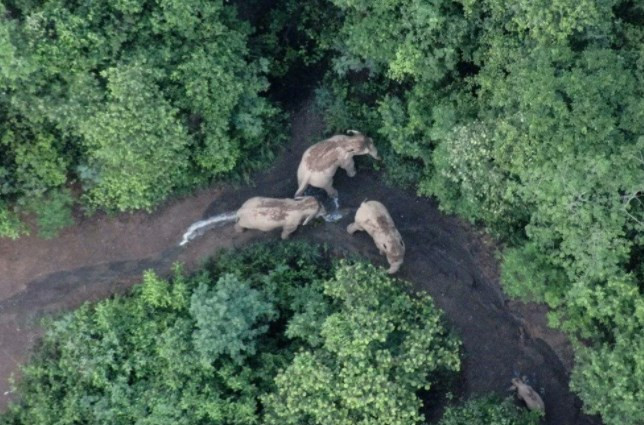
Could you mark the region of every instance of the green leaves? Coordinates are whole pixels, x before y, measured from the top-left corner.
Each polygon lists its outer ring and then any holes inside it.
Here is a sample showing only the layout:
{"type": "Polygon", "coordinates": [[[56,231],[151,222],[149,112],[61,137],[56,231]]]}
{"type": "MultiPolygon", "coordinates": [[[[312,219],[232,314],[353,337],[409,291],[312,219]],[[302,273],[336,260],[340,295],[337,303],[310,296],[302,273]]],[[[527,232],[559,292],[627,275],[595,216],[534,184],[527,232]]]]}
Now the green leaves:
{"type": "Polygon", "coordinates": [[[39,233],[40,236],[46,239],[55,237],[64,228],[70,226],[74,223],[72,214],[73,197],[68,189],[49,190],[46,194],[28,198],[24,198],[20,201],[21,207],[24,211],[35,215],[39,233]]]}
{"type": "Polygon", "coordinates": [[[266,69],[266,58],[250,58],[247,47],[250,28],[236,17],[232,7],[220,1],[211,2],[166,0],[161,2],[135,1],[69,3],[58,1],[15,7],[0,17],[0,55],[7,63],[0,72],[0,115],[1,165],[7,171],[11,187],[9,204],[24,196],[57,189],[79,177],[84,188],[83,201],[89,210],[101,209],[121,211],[152,208],[173,193],[192,188],[233,173],[244,174],[271,158],[272,148],[284,138],[274,123],[278,110],[258,95],[268,88],[262,75],[266,69]]]}
{"type": "Polygon", "coordinates": [[[396,80],[417,79],[432,83],[438,82],[453,71],[461,56],[462,52],[459,47],[467,37],[467,24],[457,3],[439,0],[428,2],[409,0],[399,2],[377,1],[337,1],[332,2],[342,10],[346,16],[340,39],[343,60],[350,60],[351,56],[359,57],[368,64],[374,63],[369,67],[373,72],[383,67],[388,76],[396,80]]]}
{"type": "Polygon", "coordinates": [[[527,219],[519,194],[521,189],[517,179],[495,161],[495,139],[490,125],[480,122],[472,122],[471,124],[454,128],[433,152],[433,163],[435,170],[431,178],[420,182],[419,191],[424,194],[437,196],[441,201],[441,208],[449,212],[454,212],[474,222],[485,222],[497,235],[508,236],[516,232],[527,219]]]}
{"type": "Polygon", "coordinates": [[[93,171],[93,180],[85,182],[87,188],[86,199],[91,206],[110,206],[118,210],[150,208],[163,199],[174,189],[186,171],[188,135],[176,117],[178,112],[165,102],[153,83],[150,75],[140,64],[116,68],[110,68],[102,74],[108,80],[109,101],[104,110],[97,111],[79,125],[79,131],[83,136],[88,154],[87,167],[93,171]]]}
{"type": "Polygon", "coordinates": [[[583,371],[609,359],[631,365],[633,353],[613,349],[616,339],[638,338],[628,324],[633,313],[624,293],[635,300],[642,300],[642,237],[644,214],[642,201],[644,112],[641,7],[630,1],[464,1],[460,2],[372,1],[336,1],[345,16],[333,69],[321,98],[329,127],[336,130],[354,121],[378,136],[379,150],[384,153],[387,173],[408,184],[410,179],[421,194],[435,196],[444,210],[485,226],[508,246],[503,254],[502,276],[505,289],[512,296],[546,303],[552,308],[551,323],[592,344],[581,352],[576,374],[585,377],[584,385],[575,387],[587,398],[589,411],[604,413],[605,422],[619,424],[632,414],[629,402],[637,392],[631,384],[622,386],[610,404],[599,401],[599,393],[613,391],[610,383],[618,377],[605,368],[601,376],[583,371]]]}
{"type": "Polygon", "coordinates": [[[549,43],[564,42],[578,34],[591,35],[595,37],[608,37],[611,29],[605,17],[612,14],[612,8],[619,2],[612,0],[571,2],[566,0],[544,1],[514,0],[508,2],[495,0],[485,2],[495,16],[503,18],[506,29],[525,37],[534,39],[541,43],[549,43]]]}
{"type": "Polygon", "coordinates": [[[571,388],[580,395],[585,402],[585,410],[592,414],[600,413],[607,423],[624,424],[639,424],[644,418],[641,407],[644,402],[644,392],[641,387],[641,383],[644,378],[644,343],[641,336],[644,332],[644,299],[641,294],[641,289],[632,275],[621,277],[612,277],[606,285],[588,288],[583,285],[576,283],[570,295],[572,322],[584,324],[582,336],[590,337],[594,342],[591,346],[578,344],[577,365],[571,377],[571,388]]]}
{"type": "Polygon", "coordinates": [[[324,250],[301,243],[254,245],[240,252],[223,254],[217,262],[191,277],[183,276],[178,265],[170,282],[149,271],[143,274],[143,284],[134,288],[131,296],[119,297],[83,307],[52,322],[34,359],[24,370],[19,386],[20,402],[0,417],[0,422],[14,425],[95,423],[164,425],[168,423],[186,424],[219,423],[247,425],[268,424],[334,423],[347,425],[357,423],[411,424],[420,421],[418,389],[430,387],[437,371],[458,371],[458,342],[447,334],[429,297],[408,295],[403,282],[396,281],[366,264],[330,264],[324,250]]]}
{"type": "MultiPolygon", "coordinates": [[[[336,271],[335,277],[324,284],[324,293],[334,301],[335,311],[326,317],[318,331],[322,340],[320,348],[298,352],[291,365],[276,378],[277,392],[264,398],[268,413],[267,424],[331,423],[338,424],[401,424],[420,423],[422,417],[419,413],[421,403],[415,393],[421,389],[429,389],[432,383],[432,375],[439,371],[459,371],[459,343],[446,333],[440,322],[440,315],[426,295],[412,296],[405,292],[404,283],[394,280],[367,264],[341,264],[336,271]]],[[[291,321],[299,321],[297,313],[291,321]]]]}
{"type": "Polygon", "coordinates": [[[193,293],[191,298],[190,313],[196,323],[197,328],[193,335],[193,342],[197,351],[204,362],[209,363],[224,353],[237,362],[241,362],[245,357],[254,355],[256,351],[256,345],[254,341],[268,330],[268,325],[256,325],[276,319],[277,314],[273,306],[265,300],[263,295],[233,275],[224,275],[218,281],[215,289],[211,290],[203,283],[199,285],[193,293]]]}
{"type": "Polygon", "coordinates": [[[531,412],[524,408],[520,408],[507,399],[504,400],[496,396],[491,396],[470,400],[459,406],[450,406],[446,410],[438,425],[534,425],[540,424],[540,412],[535,411],[531,412]]]}
{"type": "Polygon", "coordinates": [[[25,231],[24,224],[20,220],[16,213],[9,208],[4,202],[0,201],[0,237],[7,237],[12,239],[16,239],[20,237],[25,231]]]}

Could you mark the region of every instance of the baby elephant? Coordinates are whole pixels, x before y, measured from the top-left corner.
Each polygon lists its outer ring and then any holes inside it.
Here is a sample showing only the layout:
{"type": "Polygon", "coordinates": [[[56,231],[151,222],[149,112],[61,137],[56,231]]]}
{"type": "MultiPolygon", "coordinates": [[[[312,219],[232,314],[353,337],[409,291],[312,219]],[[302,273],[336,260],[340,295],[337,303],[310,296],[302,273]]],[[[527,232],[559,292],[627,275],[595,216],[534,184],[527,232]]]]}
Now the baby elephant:
{"type": "Polygon", "coordinates": [[[529,410],[537,410],[545,413],[545,404],[540,396],[532,387],[525,383],[526,378],[524,376],[523,379],[519,378],[513,378],[512,383],[511,390],[517,390],[518,397],[524,401],[529,410]]]}
{"type": "Polygon", "coordinates": [[[306,225],[311,220],[326,214],[324,207],[313,197],[309,196],[295,199],[280,199],[260,197],[254,197],[247,200],[240,208],[237,212],[237,220],[234,227],[237,232],[242,232],[246,229],[257,229],[263,231],[269,231],[280,227],[284,228],[281,235],[282,240],[288,238],[290,234],[294,232],[300,224],[306,225]]]}
{"type": "Polygon", "coordinates": [[[402,264],[405,252],[405,246],[403,240],[386,208],[382,203],[375,201],[364,201],[357,211],[355,217],[354,222],[347,227],[347,231],[351,234],[359,230],[364,230],[372,237],[381,254],[386,256],[390,266],[388,273],[393,274],[397,272],[402,264]]]}
{"type": "Polygon", "coordinates": [[[337,190],[333,188],[333,177],[338,168],[344,168],[350,177],[355,176],[356,172],[353,156],[368,154],[379,161],[378,153],[372,139],[354,130],[349,130],[346,135],[337,135],[315,144],[307,149],[304,153],[297,172],[298,184],[298,189],[294,196],[300,196],[308,185],[324,189],[330,197],[337,197],[337,190]]]}

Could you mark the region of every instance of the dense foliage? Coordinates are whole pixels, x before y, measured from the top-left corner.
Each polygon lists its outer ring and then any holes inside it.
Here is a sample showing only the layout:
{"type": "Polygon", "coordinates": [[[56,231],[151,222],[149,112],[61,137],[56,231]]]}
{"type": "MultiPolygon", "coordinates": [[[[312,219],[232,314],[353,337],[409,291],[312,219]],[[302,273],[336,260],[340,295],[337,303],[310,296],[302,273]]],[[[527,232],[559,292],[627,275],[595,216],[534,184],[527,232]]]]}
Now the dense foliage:
{"type": "Polygon", "coordinates": [[[469,400],[461,406],[454,406],[447,408],[438,425],[538,425],[540,422],[540,413],[535,411],[530,411],[526,409],[518,407],[507,399],[503,400],[496,396],[482,398],[469,400]]]}
{"type": "Polygon", "coordinates": [[[324,284],[324,293],[334,301],[335,311],[322,319],[318,313],[327,310],[324,299],[310,299],[306,307],[307,311],[296,317],[299,325],[305,323],[320,323],[320,328],[289,326],[287,335],[312,342],[312,348],[300,350],[289,366],[275,378],[277,391],[265,398],[269,424],[336,424],[340,425],[367,424],[413,424],[422,422],[419,412],[422,404],[415,393],[421,389],[429,390],[432,382],[427,380],[428,374],[440,371],[455,371],[459,370],[458,341],[446,338],[439,317],[428,295],[420,295],[415,298],[402,291],[401,283],[375,271],[372,266],[359,265],[351,266],[341,265],[336,271],[334,278],[324,284]]]}
{"type": "MultiPolygon", "coordinates": [[[[275,122],[276,110],[258,94],[267,89],[266,74],[288,94],[299,93],[312,71],[330,65],[317,97],[330,132],[357,128],[373,137],[383,155],[388,180],[417,189],[420,194],[435,196],[444,210],[485,226],[505,244],[502,256],[502,280],[509,295],[550,305],[550,323],[570,333],[578,355],[571,385],[580,395],[588,412],[601,414],[607,425],[644,423],[644,345],[644,260],[644,6],[633,0],[559,0],[550,2],[526,0],[317,0],[305,2],[290,0],[238,2],[237,6],[222,1],[124,0],[115,2],[3,1],[0,8],[0,235],[16,238],[28,230],[20,218],[33,214],[43,236],[49,236],[71,221],[70,207],[79,188],[85,209],[149,209],[175,191],[188,189],[231,172],[244,172],[270,157],[270,144],[281,138],[275,122]],[[253,26],[237,17],[236,6],[253,26]]],[[[245,318],[250,323],[270,319],[274,309],[242,281],[238,288],[259,311],[245,318]]],[[[238,329],[225,337],[240,338],[235,356],[252,350],[256,329],[238,329]]],[[[304,356],[298,362],[302,369],[323,360],[304,356]]],[[[312,337],[319,346],[326,340],[322,334],[312,337]]],[[[328,348],[325,360],[340,354],[328,348]]],[[[216,307],[202,304],[203,312],[216,307]]]]}
{"type": "Polygon", "coordinates": [[[414,185],[420,194],[436,196],[444,210],[483,224],[508,245],[503,254],[502,280],[509,295],[548,304],[552,309],[551,322],[578,340],[578,356],[572,386],[583,398],[587,412],[600,413],[608,424],[634,424],[644,422],[643,360],[644,309],[642,256],[644,221],[644,48],[644,9],[637,1],[560,1],[554,2],[441,0],[361,1],[331,0],[344,14],[334,66],[318,96],[331,130],[358,126],[373,135],[385,154],[388,172],[392,180],[414,185]]]}
{"type": "MultiPolygon", "coordinates": [[[[17,237],[24,229],[19,220],[19,213],[61,208],[61,189],[75,181],[82,185],[84,207],[123,211],[141,208],[149,209],[174,192],[191,188],[233,172],[241,174],[271,158],[271,147],[284,136],[276,124],[277,110],[257,94],[267,89],[267,80],[262,76],[268,69],[268,60],[250,56],[248,49],[249,26],[237,18],[233,7],[221,1],[141,1],[110,2],[5,2],[0,5],[0,180],[0,236],[17,237]]],[[[46,234],[67,223],[66,215],[51,214],[46,234]]]]}
{"type": "Polygon", "coordinates": [[[21,401],[0,418],[0,423],[10,425],[100,423],[125,424],[192,424],[219,423],[242,424],[411,424],[423,422],[417,390],[431,387],[438,373],[459,371],[459,342],[447,334],[441,323],[441,315],[427,295],[411,295],[406,285],[363,263],[332,263],[323,249],[302,244],[256,245],[238,253],[226,253],[193,277],[184,276],[179,267],[169,282],[148,271],[130,296],[85,305],[75,312],[53,321],[33,359],[24,370],[19,390],[21,401]]]}

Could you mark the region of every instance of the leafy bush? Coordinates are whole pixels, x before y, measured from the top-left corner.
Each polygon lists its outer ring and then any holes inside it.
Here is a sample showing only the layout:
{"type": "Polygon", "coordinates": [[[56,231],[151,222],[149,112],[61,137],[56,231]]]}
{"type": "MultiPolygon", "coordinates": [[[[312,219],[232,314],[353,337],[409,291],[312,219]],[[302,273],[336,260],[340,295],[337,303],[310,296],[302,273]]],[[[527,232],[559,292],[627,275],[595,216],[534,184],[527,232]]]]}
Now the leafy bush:
{"type": "Polygon", "coordinates": [[[540,423],[540,416],[539,412],[531,412],[524,408],[520,408],[508,401],[495,396],[491,396],[466,401],[462,406],[448,407],[438,425],[536,425],[540,423]]]}
{"type": "Polygon", "coordinates": [[[137,64],[104,70],[102,74],[107,80],[109,95],[107,105],[78,125],[88,153],[85,174],[92,170],[92,179],[85,177],[86,197],[89,204],[95,206],[111,206],[119,210],[149,208],[165,198],[183,178],[187,171],[187,146],[189,142],[188,134],[177,118],[178,111],[166,102],[150,79],[149,71],[137,64]]]}
{"type": "Polygon", "coordinates": [[[644,378],[644,343],[641,336],[644,331],[644,309],[640,298],[638,314],[632,317],[634,324],[631,330],[611,336],[616,339],[614,343],[603,343],[592,348],[584,347],[579,347],[577,353],[578,366],[574,369],[571,378],[571,387],[587,404],[586,410],[592,414],[601,414],[606,423],[625,424],[638,424],[644,422],[644,414],[641,407],[644,402],[644,391],[641,385],[644,378]],[[605,392],[608,386],[612,391],[605,392]]]}
{"type": "Polygon", "coordinates": [[[16,239],[20,237],[25,231],[24,226],[21,222],[19,218],[7,205],[0,201],[0,237],[7,237],[12,239],[16,239]]]}
{"type": "Polygon", "coordinates": [[[303,244],[270,244],[253,246],[240,252],[227,252],[196,275],[187,278],[178,266],[170,282],[148,271],[131,295],[85,305],[51,323],[30,363],[24,368],[18,391],[21,400],[0,417],[0,423],[10,425],[68,423],[159,424],[232,423],[236,424],[279,423],[300,423],[296,414],[285,416],[280,405],[282,397],[305,397],[299,384],[315,385],[321,391],[310,395],[301,409],[318,409],[325,396],[350,409],[352,417],[370,417],[382,423],[418,421],[420,403],[415,390],[430,386],[436,370],[459,370],[458,342],[447,335],[440,322],[440,315],[427,295],[409,296],[403,284],[364,264],[331,264],[326,250],[303,244]],[[335,386],[310,380],[328,370],[335,386]],[[311,358],[318,362],[303,375],[295,373],[311,358]],[[363,392],[373,400],[362,400],[357,394],[363,392]]]}
{"type": "Polygon", "coordinates": [[[251,29],[236,17],[234,8],[220,0],[210,2],[169,0],[161,2],[147,1],[106,3],[96,2],[24,2],[0,7],[0,54],[5,65],[0,73],[0,166],[5,178],[0,196],[9,205],[24,197],[39,196],[48,191],[60,189],[70,180],[79,178],[85,190],[83,199],[87,207],[123,211],[143,208],[150,209],[174,192],[187,190],[225,176],[243,175],[272,159],[272,149],[285,138],[278,111],[259,95],[269,87],[263,75],[268,69],[268,60],[250,56],[247,45],[251,29]]]}
{"type": "Polygon", "coordinates": [[[14,162],[10,179],[27,195],[36,196],[42,195],[49,188],[58,187],[66,182],[67,161],[61,154],[61,150],[51,134],[36,134],[32,140],[25,140],[11,130],[7,130],[0,141],[8,151],[12,153],[14,162]]]}
{"type": "Polygon", "coordinates": [[[58,235],[59,231],[64,228],[73,224],[73,219],[71,214],[71,210],[73,203],[72,195],[68,189],[51,190],[44,195],[36,197],[24,198],[21,201],[23,210],[35,214],[39,235],[46,239],[52,238],[58,235]]]}
{"type": "Polygon", "coordinates": [[[508,173],[498,166],[494,159],[494,137],[486,124],[475,122],[469,125],[455,128],[434,151],[432,159],[435,171],[431,179],[420,181],[419,192],[423,194],[434,195],[441,200],[441,208],[449,212],[458,214],[475,222],[485,222],[497,235],[510,236],[521,230],[527,221],[526,208],[518,194],[520,188],[518,182],[508,173]]]}
{"type": "Polygon", "coordinates": [[[241,282],[233,275],[223,275],[218,281],[214,290],[210,290],[203,282],[196,288],[191,297],[190,313],[195,320],[197,329],[193,335],[193,342],[202,359],[208,360],[226,354],[239,363],[246,355],[254,355],[256,351],[255,341],[259,335],[264,334],[268,329],[267,325],[256,326],[257,323],[265,323],[275,318],[276,312],[271,304],[263,299],[262,293],[252,288],[245,282],[241,282]]]}
{"type": "MultiPolygon", "coordinates": [[[[421,389],[429,389],[432,383],[427,377],[440,370],[456,372],[460,369],[459,342],[446,335],[440,321],[440,315],[427,295],[414,297],[405,292],[400,282],[391,279],[370,265],[360,264],[351,266],[345,264],[339,266],[333,279],[324,283],[324,293],[332,299],[337,310],[323,320],[320,328],[314,331],[320,334],[321,347],[298,352],[290,366],[276,377],[277,392],[264,397],[269,424],[347,424],[363,423],[402,424],[420,423],[423,419],[419,411],[422,404],[415,393],[421,389]]],[[[309,339],[309,329],[291,329],[288,336],[309,339]]],[[[297,321],[297,313],[292,320],[297,321]]]]}

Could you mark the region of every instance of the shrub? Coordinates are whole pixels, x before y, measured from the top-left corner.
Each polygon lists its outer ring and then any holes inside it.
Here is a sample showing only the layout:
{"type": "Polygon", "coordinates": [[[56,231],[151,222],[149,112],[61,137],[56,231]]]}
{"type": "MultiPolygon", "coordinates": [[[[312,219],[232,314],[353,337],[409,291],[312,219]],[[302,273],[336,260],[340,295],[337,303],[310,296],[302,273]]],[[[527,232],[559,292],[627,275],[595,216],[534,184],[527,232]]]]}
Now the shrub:
{"type": "Polygon", "coordinates": [[[454,406],[448,407],[438,425],[538,425],[540,422],[540,412],[531,412],[524,408],[519,408],[508,400],[504,400],[497,396],[488,396],[485,397],[469,400],[460,406],[454,406]]]}
{"type": "Polygon", "coordinates": [[[60,230],[74,223],[71,211],[73,200],[71,193],[68,189],[57,189],[40,196],[20,200],[24,209],[29,212],[35,214],[39,235],[45,239],[49,239],[55,237],[59,234],[60,230]]]}
{"type": "Polygon", "coordinates": [[[232,423],[237,424],[278,423],[299,423],[296,416],[279,419],[281,397],[303,397],[308,404],[299,409],[317,409],[324,396],[352,410],[352,417],[373,417],[381,423],[392,423],[390,419],[419,421],[417,389],[431,386],[433,371],[459,369],[458,342],[447,334],[440,322],[440,315],[427,295],[413,297],[401,283],[364,264],[330,266],[325,250],[304,244],[271,244],[254,246],[237,253],[228,252],[194,276],[185,276],[177,266],[170,282],[149,271],[144,273],[143,282],[128,295],[86,305],[51,322],[30,363],[24,367],[18,390],[19,401],[0,417],[0,422],[7,425],[68,423],[159,424],[232,423]],[[320,389],[317,394],[291,393],[306,382],[320,389]],[[311,380],[329,370],[333,385],[311,380]],[[305,369],[306,375],[292,375],[310,359],[318,361],[305,369]],[[357,395],[362,391],[373,400],[364,402],[357,395]]]}
{"type": "Polygon", "coordinates": [[[0,237],[7,237],[11,239],[16,239],[26,232],[25,226],[20,220],[16,213],[10,209],[7,205],[0,201],[0,237]]]}
{"type": "Polygon", "coordinates": [[[259,95],[269,87],[264,75],[268,69],[268,60],[251,56],[248,50],[249,27],[236,17],[234,7],[219,0],[211,2],[169,0],[161,2],[21,2],[0,8],[0,54],[6,64],[0,72],[0,166],[11,184],[0,193],[9,204],[23,197],[58,189],[77,177],[85,190],[83,200],[90,209],[118,210],[150,209],[173,193],[187,190],[227,176],[243,175],[272,159],[272,149],[285,138],[278,111],[259,95]]]}
{"type": "MultiPolygon", "coordinates": [[[[438,371],[459,371],[458,342],[447,335],[440,322],[440,315],[427,295],[410,296],[399,282],[391,279],[370,265],[340,265],[334,278],[324,283],[324,292],[337,306],[337,310],[326,318],[318,330],[322,343],[320,349],[299,351],[289,367],[276,377],[277,392],[264,398],[269,424],[300,424],[305,422],[313,424],[347,424],[363,423],[402,424],[420,423],[423,417],[419,412],[422,403],[415,393],[421,389],[429,389],[432,384],[431,376],[438,371]]],[[[290,328],[290,337],[311,338],[307,333],[300,334],[301,329],[290,328]]]]}
{"type": "Polygon", "coordinates": [[[245,356],[254,355],[256,351],[255,340],[269,329],[266,324],[257,326],[257,323],[265,323],[275,318],[276,312],[271,304],[265,300],[261,292],[253,289],[246,283],[241,281],[233,275],[223,275],[217,282],[215,289],[211,290],[203,283],[196,288],[191,297],[190,313],[196,323],[196,329],[193,335],[193,341],[196,350],[206,362],[225,354],[237,362],[241,362],[245,356]]]}

